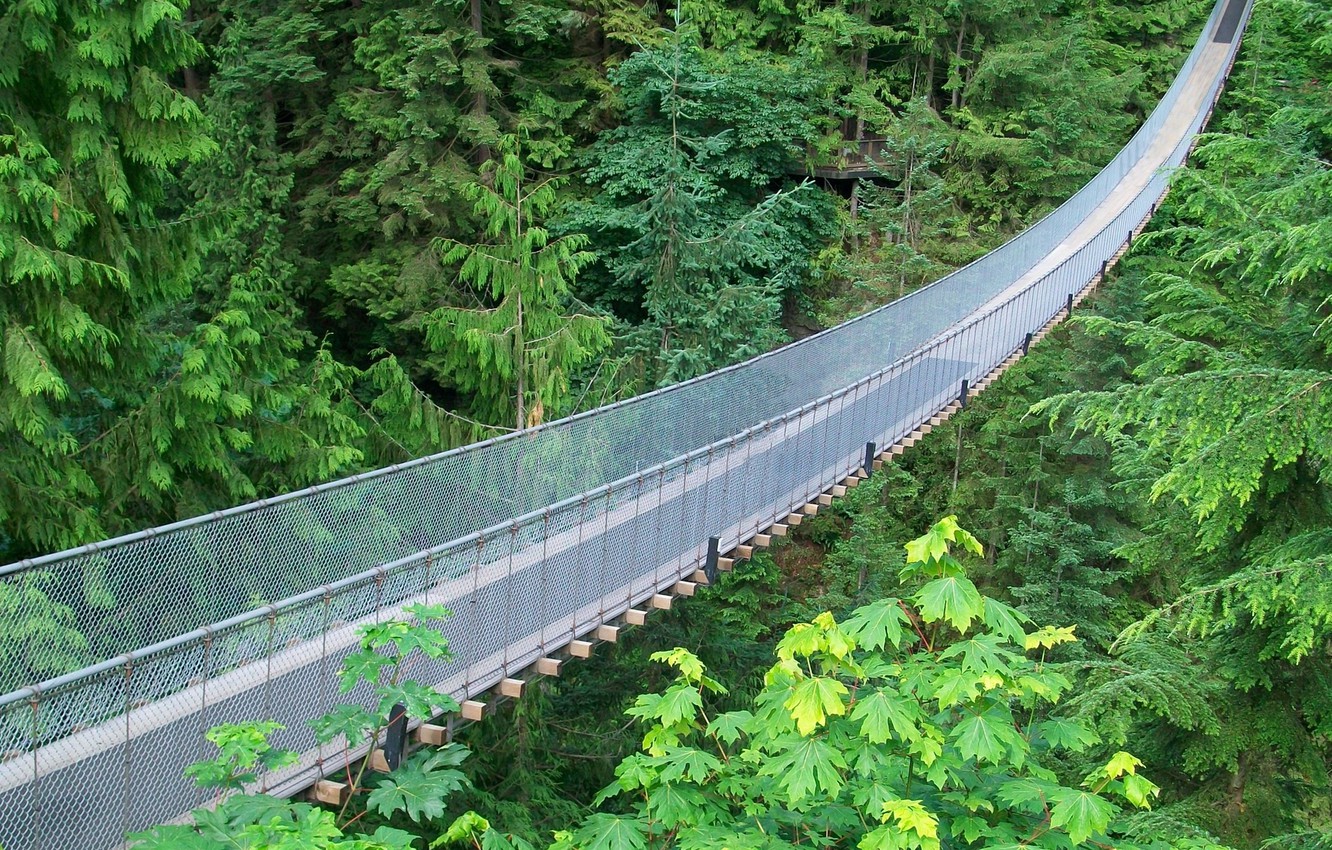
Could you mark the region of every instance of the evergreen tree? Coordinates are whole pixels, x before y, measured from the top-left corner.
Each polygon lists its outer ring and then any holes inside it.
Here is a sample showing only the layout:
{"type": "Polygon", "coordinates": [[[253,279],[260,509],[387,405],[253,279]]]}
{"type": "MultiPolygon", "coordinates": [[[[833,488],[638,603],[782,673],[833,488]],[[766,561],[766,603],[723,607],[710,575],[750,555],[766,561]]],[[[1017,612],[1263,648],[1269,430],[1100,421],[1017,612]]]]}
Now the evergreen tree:
{"type": "Polygon", "coordinates": [[[611,80],[623,90],[626,103],[625,124],[602,134],[592,151],[588,176],[602,191],[574,214],[571,225],[591,233],[601,262],[584,289],[591,298],[640,326],[628,346],[641,360],[647,386],[672,383],[767,350],[785,339],[778,323],[785,298],[806,274],[813,249],[830,234],[826,201],[806,186],[770,191],[792,161],[793,141],[812,139],[822,99],[819,81],[800,66],[705,54],[688,30],[681,30],[665,47],[641,51],[614,71],[611,80]]]}
{"type": "Polygon", "coordinates": [[[476,214],[486,221],[486,243],[470,244],[447,238],[437,242],[442,264],[458,264],[459,279],[470,287],[476,306],[443,306],[420,318],[432,356],[428,364],[444,384],[454,386],[469,396],[468,411],[487,422],[512,421],[518,429],[533,426],[568,410],[569,375],[610,343],[603,318],[568,312],[571,286],[579,270],[591,260],[585,235],[572,234],[552,239],[542,223],[556,205],[557,177],[529,183],[515,136],[497,140],[497,158],[482,169],[489,182],[469,184],[462,193],[474,202],[476,214]]]}
{"type": "MultiPolygon", "coordinates": [[[[0,11],[0,152],[5,188],[0,204],[0,321],[4,355],[0,365],[0,434],[6,447],[0,465],[0,512],[9,556],[58,548],[173,517],[184,481],[207,481],[211,497],[235,498],[253,490],[232,456],[253,442],[241,423],[254,408],[236,346],[251,345],[248,314],[224,310],[201,324],[191,320],[188,300],[198,267],[199,239],[195,222],[169,215],[164,208],[173,169],[206,158],[217,149],[203,134],[203,119],[195,104],[172,89],[167,78],[200,57],[200,49],[181,24],[184,4],[160,0],[111,4],[61,0],[10,4],[0,11]]],[[[184,510],[199,507],[193,499],[184,499],[184,510]]]]}

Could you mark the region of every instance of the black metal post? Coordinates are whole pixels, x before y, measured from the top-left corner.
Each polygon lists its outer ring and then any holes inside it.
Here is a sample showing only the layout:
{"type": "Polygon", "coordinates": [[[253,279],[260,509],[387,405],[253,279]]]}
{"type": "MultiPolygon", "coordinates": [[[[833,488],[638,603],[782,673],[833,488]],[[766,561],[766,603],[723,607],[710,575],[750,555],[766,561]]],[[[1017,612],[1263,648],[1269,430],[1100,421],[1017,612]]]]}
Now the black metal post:
{"type": "Polygon", "coordinates": [[[877,448],[875,443],[871,441],[866,443],[865,450],[864,463],[863,467],[865,471],[866,476],[872,475],[873,469],[873,462],[877,454],[877,448]]]}
{"type": "Polygon", "coordinates": [[[1022,351],[1024,356],[1028,353],[1033,340],[1033,334],[1029,331],[1025,336],[1022,347],[1022,351]]]}
{"type": "Polygon", "coordinates": [[[715,536],[709,538],[707,553],[704,565],[704,571],[710,585],[711,584],[716,584],[718,573],[719,543],[719,538],[715,536]]]}
{"type": "Polygon", "coordinates": [[[969,386],[968,380],[964,378],[961,382],[961,386],[958,399],[960,406],[960,408],[965,409],[967,401],[969,386]]]}
{"type": "Polygon", "coordinates": [[[1067,316],[1071,316],[1073,311],[1074,301],[1074,293],[1069,293],[1067,297],[1066,314],[1067,316]]]}
{"type": "Polygon", "coordinates": [[[407,710],[402,704],[395,704],[391,711],[387,726],[383,750],[385,761],[390,771],[396,770],[400,765],[406,748],[407,726],[407,710]]]}

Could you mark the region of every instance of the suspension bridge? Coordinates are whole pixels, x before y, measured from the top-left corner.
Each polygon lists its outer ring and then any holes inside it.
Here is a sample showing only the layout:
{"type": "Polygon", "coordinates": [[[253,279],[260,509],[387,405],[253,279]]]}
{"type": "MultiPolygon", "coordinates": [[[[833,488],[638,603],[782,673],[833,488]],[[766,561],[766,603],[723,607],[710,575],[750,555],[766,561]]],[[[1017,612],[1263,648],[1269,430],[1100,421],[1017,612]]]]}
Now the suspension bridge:
{"type": "Polygon", "coordinates": [[[368,690],[336,694],[334,671],[356,646],[355,626],[393,618],[411,603],[442,603],[455,615],[437,624],[449,640],[455,658],[414,666],[414,677],[456,698],[469,720],[485,714],[492,691],[511,695],[530,675],[556,673],[563,657],[588,655],[597,640],[613,640],[619,623],[642,624],[648,615],[818,511],[959,408],[1072,311],[1150,218],[1213,109],[1236,54],[1254,0],[1219,0],[1176,79],[1138,133],[1092,181],[1050,215],[989,255],[889,305],[750,361],[627,401],[490,441],[155,529],[0,568],[0,597],[16,600],[8,617],[87,635],[100,662],[38,684],[23,681],[0,664],[0,838],[4,850],[104,850],[124,846],[126,833],[181,819],[212,798],[181,776],[186,765],[213,755],[203,733],[218,723],[271,718],[286,726],[273,743],[300,754],[296,765],[261,776],[256,790],[290,796],[311,787],[365,752],[316,741],[306,722],[343,702],[370,701],[368,690]]]}

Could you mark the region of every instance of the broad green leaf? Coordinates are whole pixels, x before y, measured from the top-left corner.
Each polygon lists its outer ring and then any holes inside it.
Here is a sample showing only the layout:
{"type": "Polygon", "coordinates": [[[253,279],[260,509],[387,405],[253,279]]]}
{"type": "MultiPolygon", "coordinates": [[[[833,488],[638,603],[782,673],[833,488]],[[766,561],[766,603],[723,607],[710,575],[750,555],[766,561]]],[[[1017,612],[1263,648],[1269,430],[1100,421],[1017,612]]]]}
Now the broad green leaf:
{"type": "Polygon", "coordinates": [[[750,711],[739,710],[724,713],[717,716],[708,724],[706,731],[710,734],[714,735],[729,746],[735,743],[741,735],[746,733],[755,718],[750,711]]]}
{"type": "Polygon", "coordinates": [[[844,630],[862,647],[872,650],[879,650],[887,647],[900,648],[909,623],[898,599],[884,599],[858,608],[843,625],[844,630]]]}
{"type": "Polygon", "coordinates": [[[340,703],[332,712],[309,722],[317,740],[322,743],[327,743],[344,734],[348,739],[355,740],[364,738],[370,729],[378,725],[378,721],[364,707],[340,703]]]}
{"type": "Polygon", "coordinates": [[[944,669],[931,684],[933,698],[938,700],[940,709],[946,709],[956,704],[970,701],[980,694],[980,675],[966,672],[956,667],[944,669]]]}
{"type": "Polygon", "coordinates": [[[483,833],[481,844],[481,850],[536,850],[531,843],[519,836],[500,832],[492,828],[483,833]]]}
{"type": "Polygon", "coordinates": [[[850,717],[861,722],[860,734],[876,745],[885,743],[895,737],[899,740],[910,742],[921,737],[917,725],[921,717],[920,707],[915,699],[905,696],[890,687],[877,689],[858,699],[850,717]]]}
{"type": "Polygon", "coordinates": [[[1094,732],[1073,721],[1060,718],[1052,718],[1039,722],[1036,726],[1037,731],[1051,747],[1063,748],[1075,752],[1081,752],[1089,746],[1099,742],[1099,736],[1094,732]]]}
{"type": "Polygon", "coordinates": [[[792,803],[797,803],[814,792],[819,792],[828,797],[834,797],[844,785],[839,771],[847,766],[842,753],[822,739],[789,736],[781,740],[782,749],[770,757],[760,768],[760,775],[776,777],[792,803]]]}
{"type": "Polygon", "coordinates": [[[651,661],[665,663],[679,671],[685,679],[696,684],[704,676],[706,668],[698,657],[689,651],[679,647],[669,650],[654,652],[648,657],[651,661]]]}
{"type": "Polygon", "coordinates": [[[890,818],[900,830],[916,833],[919,841],[919,846],[927,850],[940,847],[937,835],[939,821],[927,810],[922,802],[917,800],[899,799],[884,803],[883,808],[885,822],[890,818]]]}
{"type": "Polygon", "coordinates": [[[386,817],[403,812],[416,823],[441,817],[444,813],[449,797],[469,784],[464,774],[446,765],[452,754],[422,752],[413,755],[392,774],[380,780],[380,784],[368,796],[365,806],[386,817]]]}
{"type": "Polygon", "coordinates": [[[686,747],[675,747],[670,749],[659,759],[660,767],[659,777],[662,782],[670,782],[683,780],[697,784],[704,784],[711,774],[722,771],[722,764],[715,756],[697,749],[686,747]]]}
{"type": "Polygon", "coordinates": [[[657,760],[640,753],[632,753],[622,760],[615,770],[617,781],[608,786],[597,795],[596,804],[616,795],[620,791],[630,791],[650,787],[655,783],[658,773],[657,760]]]}
{"type": "Polygon", "coordinates": [[[645,826],[635,817],[604,813],[597,813],[590,816],[585,820],[582,827],[573,833],[572,838],[574,845],[581,850],[646,850],[645,826]]]}
{"type": "Polygon", "coordinates": [[[1159,795],[1161,789],[1145,777],[1135,774],[1124,775],[1123,784],[1123,793],[1125,798],[1129,803],[1138,808],[1149,808],[1152,799],[1159,795]]]}
{"type": "Polygon", "coordinates": [[[788,660],[799,657],[806,658],[826,648],[826,642],[820,629],[812,623],[797,623],[786,632],[778,643],[777,654],[779,659],[788,660]]]}
{"type": "Polygon", "coordinates": [[[1018,661],[1020,657],[1000,647],[1000,641],[996,636],[988,634],[980,634],[969,639],[956,642],[945,650],[940,656],[941,661],[960,656],[963,670],[981,674],[992,674],[996,677],[1011,675],[1010,663],[1018,661]]]}
{"type": "Polygon", "coordinates": [[[1029,777],[1002,782],[996,793],[996,798],[1008,806],[1030,813],[1043,811],[1051,794],[1061,789],[1057,784],[1029,777]]]}
{"type": "Polygon", "coordinates": [[[933,580],[921,588],[913,597],[925,622],[930,623],[945,619],[961,632],[965,633],[973,620],[984,615],[984,605],[981,595],[973,583],[965,577],[950,576],[933,580]]]}
{"type": "Polygon", "coordinates": [[[983,555],[983,548],[975,537],[960,527],[955,515],[949,515],[936,522],[925,535],[905,544],[908,562],[924,562],[940,559],[948,553],[948,542],[960,542],[963,547],[977,555],[983,555]]]}
{"type": "Polygon", "coordinates": [[[468,811],[456,818],[442,834],[430,842],[431,849],[446,845],[465,842],[470,843],[490,829],[490,824],[486,819],[474,812],[468,811]]]}
{"type": "Polygon", "coordinates": [[[1001,638],[1019,646],[1024,646],[1025,633],[1024,624],[1031,624],[1032,620],[1013,607],[993,598],[984,597],[984,620],[989,630],[1001,638]]]}
{"type": "Polygon", "coordinates": [[[1123,751],[1118,751],[1111,758],[1104,769],[1107,776],[1112,779],[1116,779],[1125,774],[1135,774],[1137,767],[1142,766],[1142,762],[1131,754],[1123,751]]]}
{"type": "Polygon", "coordinates": [[[1005,707],[1001,706],[978,715],[970,715],[962,719],[951,731],[951,736],[960,753],[966,758],[975,758],[978,762],[1003,763],[1006,757],[1019,762],[1027,746],[1026,742],[1014,727],[1012,717],[1005,707]]]}
{"type": "Polygon", "coordinates": [[[952,733],[959,751],[965,757],[997,764],[1001,762],[1005,753],[1005,748],[1002,741],[1001,730],[996,728],[997,723],[985,715],[969,715],[957,724],[952,733]]]}
{"type": "Polygon", "coordinates": [[[377,826],[370,838],[372,838],[374,850],[413,850],[416,845],[417,837],[408,831],[395,828],[391,826],[377,826]]]}
{"type": "Polygon", "coordinates": [[[1066,830],[1075,844],[1080,844],[1095,834],[1101,834],[1108,826],[1116,810],[1111,803],[1090,792],[1067,789],[1061,789],[1050,796],[1055,803],[1051,810],[1050,823],[1053,828],[1066,830]]]}
{"type": "Polygon", "coordinates": [[[801,735],[808,735],[824,723],[828,717],[846,714],[846,706],[842,698],[848,695],[848,690],[840,681],[827,677],[812,677],[798,683],[792,690],[784,705],[796,722],[801,735]]]}
{"type": "Polygon", "coordinates": [[[651,790],[646,800],[646,812],[653,821],[660,822],[669,828],[698,824],[710,817],[705,796],[701,790],[695,786],[664,782],[651,790]]]}
{"type": "Polygon", "coordinates": [[[973,844],[983,836],[988,834],[990,823],[984,819],[971,814],[965,814],[953,817],[949,828],[953,836],[963,838],[968,844],[973,844]]]}
{"type": "Polygon", "coordinates": [[[909,752],[919,757],[927,767],[933,765],[943,752],[943,743],[939,736],[939,732],[930,727],[926,727],[927,734],[923,734],[918,740],[909,744],[909,752]]]}
{"type": "Polygon", "coordinates": [[[1076,642],[1075,630],[1077,626],[1061,627],[1045,626],[1037,631],[1028,635],[1024,639],[1024,647],[1028,650],[1039,648],[1048,649],[1063,643],[1076,642]]]}
{"type": "Polygon", "coordinates": [[[363,679],[373,685],[378,684],[384,669],[392,665],[392,660],[372,650],[366,649],[348,656],[344,661],[343,666],[338,672],[340,693],[348,693],[363,679]]]}
{"type": "Polygon", "coordinates": [[[822,632],[822,643],[827,652],[837,659],[842,659],[855,648],[852,642],[844,631],[838,625],[830,612],[822,612],[814,618],[813,622],[822,632]]]}

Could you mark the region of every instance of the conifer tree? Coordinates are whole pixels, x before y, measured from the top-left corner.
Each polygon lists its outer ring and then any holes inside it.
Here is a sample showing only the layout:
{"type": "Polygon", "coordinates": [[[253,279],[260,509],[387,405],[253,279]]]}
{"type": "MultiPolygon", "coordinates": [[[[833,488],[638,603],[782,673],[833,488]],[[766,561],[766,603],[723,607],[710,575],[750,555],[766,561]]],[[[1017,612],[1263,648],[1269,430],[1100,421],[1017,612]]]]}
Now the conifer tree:
{"type": "Polygon", "coordinates": [[[593,149],[588,177],[603,190],[572,217],[572,225],[593,234],[600,262],[584,289],[601,305],[640,325],[626,347],[641,360],[648,387],[686,379],[771,348],[786,338],[778,324],[785,297],[807,273],[812,252],[834,232],[829,200],[805,185],[772,190],[793,160],[793,140],[812,140],[824,106],[822,80],[802,63],[765,63],[733,55],[711,56],[701,49],[696,34],[687,27],[673,34],[666,46],[640,51],[611,74],[626,99],[625,124],[601,135],[593,149]]]}
{"type": "Polygon", "coordinates": [[[440,380],[468,395],[471,414],[494,423],[509,420],[519,429],[532,426],[567,409],[570,374],[610,344],[604,319],[590,314],[569,312],[571,286],[579,270],[591,260],[585,235],[573,234],[553,238],[542,223],[555,207],[559,177],[529,182],[516,137],[506,136],[496,144],[496,158],[481,169],[488,181],[469,184],[463,191],[485,223],[486,242],[471,244],[447,237],[436,242],[443,264],[458,264],[458,279],[467,286],[474,304],[441,306],[420,319],[432,355],[429,364],[440,380]]]}
{"type": "Polygon", "coordinates": [[[1135,568],[1158,577],[1157,608],[1121,635],[1115,658],[1099,667],[1078,704],[1113,739],[1152,738],[1222,802],[1209,810],[1207,790],[1176,807],[1223,833],[1253,840],[1286,829],[1328,824],[1325,807],[1332,753],[1325,736],[1331,716],[1332,638],[1332,497],[1327,472],[1332,459],[1332,348],[1325,337],[1332,256],[1328,249],[1332,204],[1328,100],[1298,81],[1327,78],[1332,15],[1299,1],[1260,7],[1248,38],[1281,59],[1256,66],[1251,52],[1238,65],[1221,126],[1246,131],[1208,136],[1180,175],[1159,226],[1138,261],[1147,274],[1126,282],[1147,291],[1145,316],[1131,323],[1088,318],[1086,327],[1129,353],[1133,373],[1118,387],[1057,397],[1042,406],[1084,429],[1113,439],[1115,471],[1131,492],[1155,505],[1141,538],[1119,548],[1135,568]]]}
{"type": "Polygon", "coordinates": [[[166,77],[199,58],[199,46],[180,25],[184,4],[170,0],[134,0],[113,4],[82,0],[7,4],[0,14],[0,136],[0,327],[4,354],[0,364],[0,522],[12,553],[57,548],[123,529],[132,504],[171,488],[177,468],[191,466],[225,478],[235,473],[227,453],[248,443],[243,432],[195,429],[196,404],[225,415],[244,410],[250,402],[229,387],[226,336],[243,330],[243,316],[226,316],[182,346],[179,328],[191,324],[180,309],[199,265],[195,225],[162,213],[172,169],[213,153],[198,108],[170,87],[166,77]]]}

